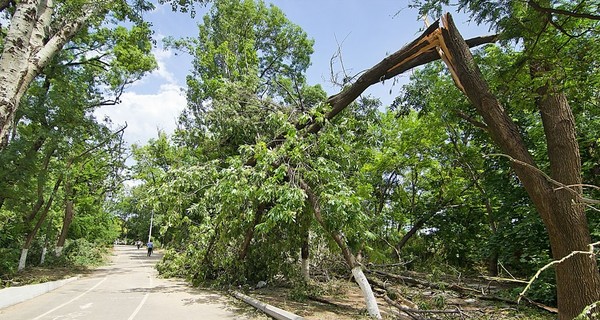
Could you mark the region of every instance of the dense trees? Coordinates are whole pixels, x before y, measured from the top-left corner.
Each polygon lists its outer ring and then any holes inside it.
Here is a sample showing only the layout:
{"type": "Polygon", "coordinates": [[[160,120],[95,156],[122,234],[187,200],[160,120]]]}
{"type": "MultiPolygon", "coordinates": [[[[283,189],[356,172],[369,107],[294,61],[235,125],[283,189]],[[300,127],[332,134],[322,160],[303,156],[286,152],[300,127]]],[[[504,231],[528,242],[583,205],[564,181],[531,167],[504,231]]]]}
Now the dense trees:
{"type": "MultiPolygon", "coordinates": [[[[135,24],[129,27],[102,25],[103,16],[86,23],[73,17],[81,12],[65,3],[44,10],[59,10],[68,21],[63,29],[40,25],[26,27],[19,25],[19,13],[27,4],[19,2],[14,10],[13,20],[3,44],[5,51],[0,60],[8,65],[23,67],[28,70],[18,74],[24,79],[3,78],[3,90],[9,90],[13,84],[20,84],[14,93],[2,92],[4,116],[2,134],[4,148],[2,149],[0,209],[8,221],[2,233],[2,248],[7,251],[7,259],[3,259],[9,268],[17,261],[10,259],[16,247],[21,246],[21,256],[18,266],[19,270],[25,267],[29,249],[39,242],[38,232],[45,230],[45,238],[54,242],[51,246],[60,254],[69,231],[75,236],[110,243],[116,237],[114,216],[106,211],[105,202],[121,185],[125,156],[121,129],[113,130],[109,124],[95,119],[92,112],[100,106],[117,103],[125,87],[155,67],[154,58],[150,55],[151,43],[149,26],[135,16],[133,7],[124,6],[113,13],[132,18],[135,24]],[[61,44],[51,44],[53,40],[32,40],[31,47],[24,45],[18,48],[21,52],[11,48],[11,27],[30,34],[37,27],[54,31],[61,44]],[[33,60],[30,55],[45,52],[36,45],[52,47],[46,56],[33,60]],[[77,25],[70,27],[71,22],[77,25]]],[[[94,11],[100,4],[84,8],[94,11]]]]}
{"type": "MultiPolygon", "coordinates": [[[[276,7],[251,0],[215,0],[200,24],[197,37],[167,40],[170,46],[193,56],[192,70],[187,79],[187,105],[179,120],[179,129],[171,136],[163,133],[145,145],[131,147],[135,162],[130,173],[135,182],[129,189],[121,189],[124,165],[121,131],[91,117],[93,108],[117,101],[125,86],[156,66],[150,52],[150,29],[130,7],[113,7],[121,18],[130,17],[135,23],[130,27],[105,27],[99,15],[64,40],[48,61],[29,72],[30,82],[5,97],[4,127],[12,127],[1,154],[0,239],[3,255],[10,256],[0,267],[15,268],[20,247],[22,269],[29,249],[53,241],[58,254],[68,238],[110,241],[118,232],[131,239],[146,240],[152,218],[154,238],[168,250],[158,268],[163,274],[183,276],[192,281],[225,284],[253,284],[262,280],[306,287],[317,268],[352,274],[364,293],[370,316],[381,317],[363,270],[370,264],[403,263],[406,268],[426,271],[443,266],[469,273],[502,274],[530,277],[542,266],[597,241],[600,218],[585,214],[597,209],[597,190],[585,184],[597,184],[598,161],[597,120],[597,9],[582,3],[458,1],[476,21],[488,23],[499,32],[501,42],[470,53],[467,47],[489,42],[491,38],[463,41],[450,22],[428,28],[418,39],[369,70],[329,99],[319,85],[309,85],[304,74],[310,63],[312,40],[276,7]],[[359,96],[367,86],[422,64],[391,106],[383,106],[375,97],[359,96]],[[447,56],[446,64],[438,61],[438,46],[447,56]]],[[[578,255],[557,265],[555,281],[547,275],[548,287],[532,289],[527,295],[559,307],[561,318],[573,318],[586,306],[600,299],[597,260],[587,255],[578,255]]],[[[413,2],[423,11],[435,14],[444,1],[413,2]]],[[[172,8],[192,12],[194,3],[177,1],[172,8]]],[[[68,2],[56,7],[67,10],[68,2]]]]}
{"type": "MultiPolygon", "coordinates": [[[[581,48],[590,48],[594,46],[598,25],[587,7],[568,4],[555,8],[534,2],[526,4],[508,2],[488,11],[479,2],[475,8],[468,0],[460,4],[472,10],[477,19],[495,22],[507,39],[519,41],[523,45],[522,52],[513,52],[515,58],[505,70],[518,81],[506,81],[513,94],[517,93],[523,99],[501,102],[488,87],[487,83],[470,61],[469,54],[465,46],[459,48],[460,40],[458,35],[451,32],[447,42],[448,50],[454,57],[456,77],[467,96],[487,125],[487,130],[491,138],[511,160],[511,165],[544,223],[548,232],[553,258],[561,259],[574,251],[587,251],[591,240],[586,214],[586,200],[583,194],[581,159],[574,115],[571,104],[585,102],[573,100],[569,97],[575,86],[580,88],[588,83],[579,80],[597,77],[597,69],[581,65],[571,58],[580,54],[581,48]],[[544,132],[538,136],[546,142],[536,141],[542,147],[534,152],[521,135],[523,131],[502,106],[511,104],[514,109],[525,108],[539,112],[537,123],[544,132]],[[547,168],[549,174],[542,173],[547,168]],[[529,21],[525,24],[518,21],[529,21]]],[[[561,318],[573,318],[586,306],[600,299],[600,277],[595,257],[577,255],[556,266],[558,300],[561,318]]]]}

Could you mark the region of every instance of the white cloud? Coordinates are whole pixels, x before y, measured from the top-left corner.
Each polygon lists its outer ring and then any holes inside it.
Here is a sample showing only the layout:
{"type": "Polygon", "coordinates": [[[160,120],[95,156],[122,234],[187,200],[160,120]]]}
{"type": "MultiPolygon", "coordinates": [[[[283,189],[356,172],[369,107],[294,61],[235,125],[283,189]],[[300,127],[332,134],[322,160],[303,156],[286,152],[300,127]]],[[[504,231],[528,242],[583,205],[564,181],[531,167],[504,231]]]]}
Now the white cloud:
{"type": "MultiPolygon", "coordinates": [[[[153,51],[159,68],[134,84],[120,97],[121,103],[114,106],[105,106],[93,112],[99,120],[107,117],[111,119],[115,127],[119,127],[127,123],[127,127],[124,134],[124,138],[127,144],[145,144],[149,139],[157,137],[159,130],[171,135],[176,127],[177,118],[186,105],[186,100],[181,85],[177,82],[178,75],[172,72],[167,66],[179,62],[179,57],[174,55],[171,50],[163,50],[159,48],[153,51]]],[[[185,68],[173,67],[174,72],[182,72],[185,68]]],[[[184,79],[184,74],[179,76],[184,79]]]]}
{"type": "Polygon", "coordinates": [[[156,94],[140,94],[133,92],[126,92],[121,97],[122,102],[117,105],[104,107],[96,111],[95,114],[98,118],[110,117],[115,125],[120,126],[128,123],[124,135],[126,142],[130,145],[134,143],[141,144],[146,143],[149,139],[157,137],[159,131],[163,131],[168,134],[172,133],[176,127],[176,121],[178,116],[186,104],[186,99],[180,87],[174,84],[162,84],[156,94]]]}
{"type": "Polygon", "coordinates": [[[166,50],[158,49],[153,52],[156,59],[158,65],[158,69],[152,73],[159,77],[163,79],[169,83],[176,83],[175,76],[173,73],[167,70],[166,63],[167,60],[172,58],[173,54],[171,50],[166,50]]]}

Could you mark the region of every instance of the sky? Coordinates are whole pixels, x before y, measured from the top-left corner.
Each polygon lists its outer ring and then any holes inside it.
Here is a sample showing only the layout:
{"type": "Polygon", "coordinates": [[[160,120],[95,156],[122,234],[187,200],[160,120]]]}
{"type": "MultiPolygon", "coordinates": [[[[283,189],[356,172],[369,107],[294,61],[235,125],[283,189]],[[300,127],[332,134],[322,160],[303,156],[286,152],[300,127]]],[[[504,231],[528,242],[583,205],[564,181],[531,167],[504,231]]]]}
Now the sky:
{"type": "MultiPolygon", "coordinates": [[[[320,84],[329,95],[337,93],[338,89],[331,81],[331,59],[339,50],[342,60],[337,59],[333,65],[333,74],[340,74],[343,70],[348,76],[353,76],[373,66],[388,55],[398,50],[418,36],[424,28],[424,22],[419,19],[417,10],[407,7],[408,0],[373,0],[369,1],[351,0],[265,0],[281,9],[290,21],[300,26],[315,42],[311,65],[307,72],[307,80],[310,85],[320,84]]],[[[186,54],[162,49],[162,39],[166,37],[194,37],[197,33],[197,23],[201,22],[206,9],[201,7],[194,20],[188,14],[172,12],[170,6],[156,5],[156,9],[145,17],[152,23],[157,43],[154,53],[158,63],[158,69],[132,85],[123,93],[120,105],[103,107],[95,112],[97,118],[110,117],[116,127],[128,123],[124,136],[127,144],[145,144],[149,139],[156,138],[160,130],[170,135],[176,127],[176,119],[185,106],[185,78],[191,69],[191,58],[186,54]]],[[[408,82],[410,71],[391,80],[371,86],[365,93],[378,98],[386,105],[392,102],[399,91],[402,84],[408,82]]],[[[487,29],[467,22],[469,18],[450,9],[450,12],[464,38],[489,34],[487,29]]]]}

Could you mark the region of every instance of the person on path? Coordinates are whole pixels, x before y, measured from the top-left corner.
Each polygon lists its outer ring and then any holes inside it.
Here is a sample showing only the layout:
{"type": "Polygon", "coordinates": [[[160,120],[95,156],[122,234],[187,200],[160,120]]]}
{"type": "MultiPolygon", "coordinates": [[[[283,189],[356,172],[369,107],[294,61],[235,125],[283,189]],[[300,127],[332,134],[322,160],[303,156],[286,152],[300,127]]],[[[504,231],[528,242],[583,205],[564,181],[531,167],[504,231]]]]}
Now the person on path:
{"type": "Polygon", "coordinates": [[[147,255],[148,257],[151,256],[151,255],[153,251],[153,243],[151,239],[150,239],[148,243],[147,244],[147,255]]]}

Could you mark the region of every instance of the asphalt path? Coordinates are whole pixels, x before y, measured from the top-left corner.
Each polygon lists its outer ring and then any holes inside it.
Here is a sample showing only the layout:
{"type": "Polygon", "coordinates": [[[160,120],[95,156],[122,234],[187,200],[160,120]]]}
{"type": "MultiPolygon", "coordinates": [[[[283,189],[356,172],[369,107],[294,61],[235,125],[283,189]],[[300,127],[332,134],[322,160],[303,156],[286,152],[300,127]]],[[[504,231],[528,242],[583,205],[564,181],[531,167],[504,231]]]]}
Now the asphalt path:
{"type": "Polygon", "coordinates": [[[136,319],[153,320],[200,319],[204,320],[223,319],[267,319],[230,297],[214,292],[192,288],[183,281],[158,278],[154,266],[161,257],[158,252],[147,258],[145,249],[138,249],[134,246],[116,245],[110,264],[100,268],[88,275],[41,296],[0,310],[0,320],[69,320],[74,319],[97,320],[132,320],[136,319]]]}

